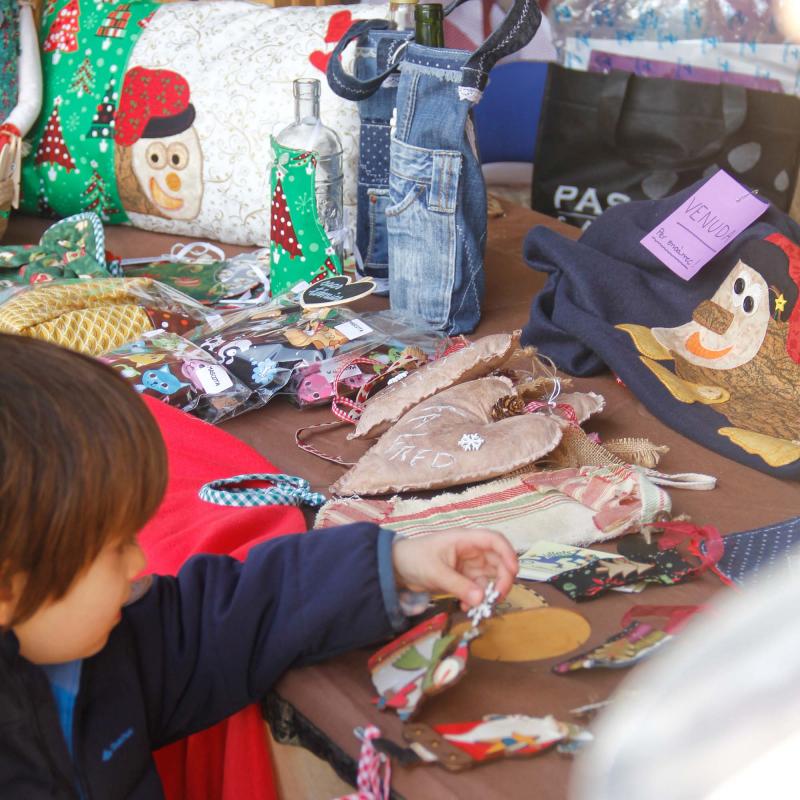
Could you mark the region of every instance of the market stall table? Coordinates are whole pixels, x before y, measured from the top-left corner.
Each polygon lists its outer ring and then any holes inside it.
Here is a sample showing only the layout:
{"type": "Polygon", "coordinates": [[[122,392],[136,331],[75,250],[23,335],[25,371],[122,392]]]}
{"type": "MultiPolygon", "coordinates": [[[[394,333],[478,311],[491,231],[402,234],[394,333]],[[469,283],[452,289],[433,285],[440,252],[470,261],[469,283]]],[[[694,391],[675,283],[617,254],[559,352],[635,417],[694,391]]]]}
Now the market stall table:
{"type": "MultiPolygon", "coordinates": [[[[674,514],[688,514],[698,524],[714,524],[725,534],[780,521],[796,515],[800,506],[800,488],[730,461],[679,435],[656,420],[630,392],[608,375],[574,381],[577,390],[592,390],[606,397],[606,410],[586,426],[603,437],[644,436],[671,448],[659,466],[665,472],[704,472],[718,477],[718,487],[710,492],[671,490],[674,514]]],[[[352,729],[372,723],[380,727],[384,735],[400,743],[402,724],[393,713],[378,712],[370,701],[373,693],[365,663],[371,651],[362,649],[319,665],[290,670],[265,703],[278,739],[294,739],[330,761],[341,774],[352,782],[360,745],[352,729]]],[[[549,670],[558,659],[514,664],[482,661],[473,657],[463,682],[425,704],[417,719],[430,724],[479,718],[488,713],[550,714],[569,721],[571,708],[605,699],[625,675],[625,671],[594,671],[559,677],[549,670]]],[[[507,760],[455,775],[435,765],[393,769],[393,796],[417,800],[455,798],[519,797],[555,800],[566,797],[571,760],[552,751],[530,760],[507,760]]],[[[505,204],[505,216],[490,220],[486,261],[487,289],[482,322],[475,335],[521,328],[528,316],[531,297],[543,284],[544,276],[527,268],[522,257],[522,241],[528,229],[542,224],[574,237],[578,231],[529,210],[505,204]]],[[[333,419],[328,409],[300,411],[281,398],[264,408],[228,422],[223,427],[267,456],[281,471],[309,478],[315,490],[325,491],[344,469],[301,450],[295,443],[295,430],[333,419]]],[[[700,579],[676,587],[648,588],[640,595],[610,593],[588,603],[575,604],[550,586],[534,584],[552,606],[575,609],[589,620],[593,631],[583,649],[596,645],[618,630],[624,611],[637,604],[696,604],[705,602],[722,585],[709,573],[700,579]]],[[[155,256],[169,251],[176,237],[118,228],[108,228],[108,249],[129,256],[155,256]]],[[[315,448],[355,461],[366,445],[347,441],[345,430],[324,431],[312,439],[315,448]]],[[[37,240],[48,221],[16,216],[4,243],[23,243],[37,240]]],[[[354,306],[364,311],[387,307],[386,299],[371,297],[354,306]]],[[[305,796],[313,799],[330,796],[311,779],[305,796]]],[[[229,255],[243,248],[225,247],[229,255]]]]}

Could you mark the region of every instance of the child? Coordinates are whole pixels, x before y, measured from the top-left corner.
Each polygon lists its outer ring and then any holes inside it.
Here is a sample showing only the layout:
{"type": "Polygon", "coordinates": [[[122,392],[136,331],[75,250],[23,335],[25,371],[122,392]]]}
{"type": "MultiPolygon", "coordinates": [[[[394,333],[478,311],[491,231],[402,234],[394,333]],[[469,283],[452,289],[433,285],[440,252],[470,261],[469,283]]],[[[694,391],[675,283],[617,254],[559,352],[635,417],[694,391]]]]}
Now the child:
{"type": "Polygon", "coordinates": [[[465,607],[480,601],[484,584],[493,577],[504,596],[516,572],[516,555],[503,536],[488,531],[456,529],[412,541],[365,523],[275,539],[254,548],[244,563],[218,555],[192,558],[177,576],[133,580],[146,564],[135,533],[157,509],[167,480],[166,454],[158,429],[142,401],[114,371],[99,362],[43,342],[0,334],[0,798],[155,798],[163,796],[150,751],[206,727],[262,697],[287,667],[319,660],[385,638],[403,627],[402,590],[455,593],[465,607]]]}

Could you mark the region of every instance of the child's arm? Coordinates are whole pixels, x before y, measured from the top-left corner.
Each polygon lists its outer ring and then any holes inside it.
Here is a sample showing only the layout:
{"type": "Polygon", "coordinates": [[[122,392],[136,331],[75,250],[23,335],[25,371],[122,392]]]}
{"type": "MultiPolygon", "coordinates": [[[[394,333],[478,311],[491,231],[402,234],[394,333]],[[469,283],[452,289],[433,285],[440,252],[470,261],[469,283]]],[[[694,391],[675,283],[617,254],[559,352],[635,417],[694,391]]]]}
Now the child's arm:
{"type": "MultiPolygon", "coordinates": [[[[451,591],[465,597],[456,584],[459,569],[481,583],[469,550],[447,537],[393,542],[393,533],[366,523],[278,538],[253,549],[244,564],[223,556],[201,556],[191,559],[176,578],[158,578],[143,598],[125,610],[123,625],[135,638],[153,748],[210,725],[263,696],[289,666],[313,662],[383,639],[403,624],[392,578],[392,561],[401,584],[417,589],[451,591]]],[[[486,573],[493,576],[498,571],[487,562],[486,573]]],[[[502,587],[512,578],[500,577],[502,587]]]]}

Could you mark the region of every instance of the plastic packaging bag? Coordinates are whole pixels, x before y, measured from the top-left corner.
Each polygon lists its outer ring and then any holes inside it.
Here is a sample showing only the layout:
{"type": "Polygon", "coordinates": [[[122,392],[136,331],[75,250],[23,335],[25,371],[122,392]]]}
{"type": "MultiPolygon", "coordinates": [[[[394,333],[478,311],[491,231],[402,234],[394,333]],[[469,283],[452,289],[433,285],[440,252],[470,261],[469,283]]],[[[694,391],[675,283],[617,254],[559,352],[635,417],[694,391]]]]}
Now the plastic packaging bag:
{"type": "Polygon", "coordinates": [[[91,355],[100,355],[138,338],[144,333],[153,329],[184,334],[198,326],[210,329],[220,324],[221,316],[208,310],[177,290],[146,278],[104,278],[89,280],[58,280],[0,291],[0,331],[38,338],[91,355]]]}
{"type": "Polygon", "coordinates": [[[215,329],[204,328],[193,332],[190,338],[258,395],[263,404],[288,383],[296,367],[322,362],[336,354],[354,350],[362,344],[360,339],[371,331],[370,327],[361,321],[364,316],[340,307],[301,311],[292,306],[287,310],[275,304],[265,307],[260,307],[225,315],[222,326],[215,329]]]}
{"type": "Polygon", "coordinates": [[[179,408],[211,423],[217,423],[253,406],[248,403],[252,393],[249,388],[205,351],[183,337],[170,332],[152,331],[138,339],[102,356],[100,360],[110,365],[132,384],[137,391],[179,408]]]}
{"type": "Polygon", "coordinates": [[[301,408],[327,404],[337,395],[350,398],[363,388],[369,388],[372,394],[389,379],[403,375],[408,370],[400,365],[401,359],[411,366],[412,356],[418,365],[434,354],[442,338],[437,333],[411,326],[389,310],[360,314],[360,320],[372,328],[372,332],[364,336],[358,345],[323,361],[297,366],[287,390],[290,399],[301,408]]]}

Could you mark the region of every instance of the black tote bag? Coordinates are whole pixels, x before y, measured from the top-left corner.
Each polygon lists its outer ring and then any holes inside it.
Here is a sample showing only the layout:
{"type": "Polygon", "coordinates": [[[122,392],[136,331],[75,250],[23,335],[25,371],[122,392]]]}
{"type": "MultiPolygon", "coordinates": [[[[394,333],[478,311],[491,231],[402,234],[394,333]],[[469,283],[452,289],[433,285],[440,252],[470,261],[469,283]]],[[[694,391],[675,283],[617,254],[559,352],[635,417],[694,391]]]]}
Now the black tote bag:
{"type": "Polygon", "coordinates": [[[609,207],[633,200],[657,200],[682,189],[722,168],[785,212],[789,209],[800,160],[800,99],[794,96],[758,91],[731,84],[715,85],[637,76],[626,72],[590,73],[550,65],[535,150],[532,208],[583,228],[609,207]]]}

